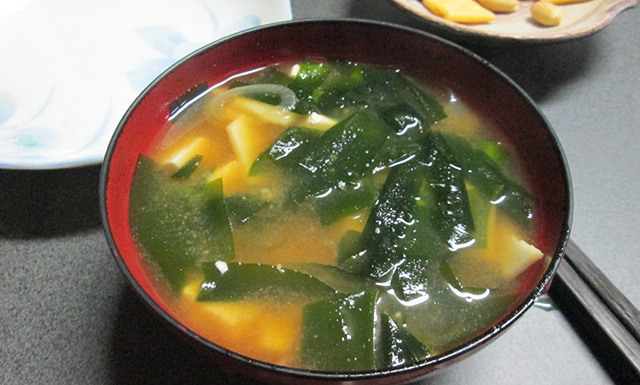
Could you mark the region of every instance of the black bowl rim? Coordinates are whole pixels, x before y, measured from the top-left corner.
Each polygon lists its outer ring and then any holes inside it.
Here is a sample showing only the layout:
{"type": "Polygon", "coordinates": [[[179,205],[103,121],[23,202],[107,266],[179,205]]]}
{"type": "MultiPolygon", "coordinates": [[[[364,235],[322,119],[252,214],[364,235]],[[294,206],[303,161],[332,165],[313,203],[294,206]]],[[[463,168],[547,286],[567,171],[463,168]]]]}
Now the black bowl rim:
{"type": "Polygon", "coordinates": [[[235,359],[245,364],[257,366],[268,371],[299,378],[329,381],[352,381],[362,379],[370,380],[402,373],[416,372],[414,379],[431,372],[428,368],[432,366],[434,371],[471,353],[490,342],[519,319],[548,288],[561,261],[568,241],[573,213],[573,196],[571,178],[566,157],[557,135],[540,109],[528,94],[502,71],[486,60],[468,49],[439,36],[417,29],[388,22],[351,18],[331,19],[315,18],[292,20],[267,24],[242,31],[206,44],[179,60],[155,78],[139,95],[132,103],[118,124],[107,149],[100,175],[99,190],[99,200],[101,217],[106,238],[117,265],[143,301],[168,323],[199,343],[224,355],[235,359]],[[142,287],[137,281],[126,265],[116,245],[109,223],[107,213],[106,190],[108,182],[111,159],[120,135],[137,106],[162,79],[185,62],[217,46],[252,33],[263,30],[303,24],[356,24],[403,31],[414,34],[418,37],[434,40],[455,50],[487,67],[516,91],[537,113],[541,117],[554,144],[556,155],[561,162],[563,178],[566,182],[566,208],[558,244],[549,264],[539,282],[521,304],[490,329],[453,349],[407,366],[360,372],[344,372],[318,371],[282,366],[261,361],[242,355],[209,341],[186,327],[160,307],[142,287]]]}

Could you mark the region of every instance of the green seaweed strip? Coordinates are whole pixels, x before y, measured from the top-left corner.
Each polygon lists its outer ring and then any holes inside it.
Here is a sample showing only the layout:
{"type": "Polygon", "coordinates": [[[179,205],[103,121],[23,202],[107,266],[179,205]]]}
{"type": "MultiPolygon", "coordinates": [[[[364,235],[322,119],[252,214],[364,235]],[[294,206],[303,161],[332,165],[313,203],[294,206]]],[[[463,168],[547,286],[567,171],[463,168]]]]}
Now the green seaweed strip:
{"type": "Polygon", "coordinates": [[[475,229],[464,178],[464,171],[457,165],[452,153],[447,144],[437,132],[432,132],[429,138],[429,153],[428,158],[430,165],[428,173],[430,186],[433,190],[435,201],[441,215],[440,219],[442,224],[443,238],[448,242],[451,248],[455,250],[473,241],[472,233],[475,229]]]}
{"type": "Polygon", "coordinates": [[[295,270],[308,274],[330,286],[341,294],[353,294],[368,290],[375,288],[375,281],[361,276],[349,273],[335,266],[326,265],[317,263],[298,263],[290,266],[295,270]]]}
{"type": "Polygon", "coordinates": [[[361,67],[355,64],[347,62],[330,62],[330,68],[331,70],[324,81],[312,92],[312,101],[315,108],[322,113],[332,116],[337,116],[341,114],[343,110],[348,109],[353,106],[353,102],[346,96],[351,90],[356,89],[365,85],[364,79],[361,67]]]}
{"type": "Polygon", "coordinates": [[[403,247],[404,240],[409,224],[414,222],[413,212],[424,177],[424,167],[417,161],[403,163],[391,169],[377,201],[370,214],[360,239],[360,248],[361,252],[349,260],[358,273],[374,277],[382,277],[403,261],[406,256],[403,247]]]}
{"type": "Polygon", "coordinates": [[[219,302],[224,301],[238,301],[246,299],[269,299],[280,298],[293,295],[297,297],[312,298],[327,298],[337,293],[331,287],[308,274],[289,269],[285,269],[270,265],[258,264],[207,262],[202,265],[204,279],[197,301],[219,302]]]}
{"type": "Polygon", "coordinates": [[[173,174],[170,176],[174,179],[183,179],[181,180],[187,179],[194,173],[199,165],[200,161],[203,159],[203,155],[195,155],[184,165],[173,174]]]}
{"type": "Polygon", "coordinates": [[[202,211],[203,198],[203,189],[201,185],[193,186],[171,180],[152,159],[141,155],[133,178],[130,197],[130,217],[132,234],[142,249],[146,258],[154,263],[176,293],[180,292],[186,283],[186,275],[198,262],[211,256],[212,251],[216,249],[218,244],[202,211]]]}
{"type": "Polygon", "coordinates": [[[371,207],[377,196],[377,191],[369,183],[364,182],[353,184],[346,184],[342,187],[336,187],[328,194],[316,198],[314,202],[314,206],[321,223],[326,226],[331,224],[349,215],[353,215],[363,210],[371,207]]]}
{"type": "Polygon", "coordinates": [[[507,151],[501,143],[494,141],[488,141],[481,141],[474,144],[476,148],[482,151],[494,161],[503,170],[509,162],[509,155],[507,151]]]}
{"type": "Polygon", "coordinates": [[[301,360],[303,365],[314,370],[341,371],[359,371],[372,370],[376,368],[375,340],[375,316],[377,295],[377,291],[368,291],[349,296],[321,301],[307,305],[303,311],[303,321],[301,347],[301,360]]]}
{"type": "Polygon", "coordinates": [[[426,298],[432,285],[428,276],[428,270],[451,253],[446,242],[441,239],[439,222],[431,189],[424,182],[413,211],[411,224],[407,226],[401,245],[406,250],[404,261],[397,266],[391,279],[391,286],[394,290],[395,296],[404,301],[416,301],[421,298],[426,298]]]}
{"type": "Polygon", "coordinates": [[[316,141],[309,147],[307,153],[298,163],[299,187],[292,200],[298,201],[325,191],[342,183],[355,182],[362,178],[367,172],[371,170],[374,163],[375,155],[384,144],[391,131],[377,116],[367,110],[361,110],[344,119],[329,129],[316,141]]]}
{"type": "Polygon", "coordinates": [[[399,72],[380,68],[363,67],[362,72],[364,80],[364,85],[352,90],[346,94],[346,98],[353,100],[354,105],[365,105],[369,106],[375,110],[381,112],[394,105],[403,104],[409,105],[414,110],[419,112],[426,129],[436,122],[446,117],[443,109],[436,99],[425,92],[412,81],[399,72]]]}
{"type": "Polygon", "coordinates": [[[346,271],[351,272],[361,271],[364,267],[360,267],[360,263],[366,262],[358,255],[362,251],[360,248],[360,241],[361,233],[354,230],[347,230],[342,236],[337,246],[336,261],[339,266],[346,271]]]}
{"type": "Polygon", "coordinates": [[[204,188],[205,202],[203,211],[208,225],[208,228],[211,233],[211,254],[204,260],[220,260],[229,261],[235,259],[235,254],[232,230],[223,194],[223,183],[221,177],[207,183],[204,188]]]}
{"type": "Polygon", "coordinates": [[[429,126],[438,121],[447,117],[442,106],[437,101],[435,98],[429,95],[414,83],[408,79],[405,78],[412,95],[414,96],[420,108],[421,113],[429,126]]]}
{"type": "Polygon", "coordinates": [[[439,216],[431,187],[425,181],[421,186],[419,195],[416,201],[412,216],[414,222],[407,229],[403,244],[406,250],[407,257],[417,259],[434,260],[438,260],[451,253],[447,243],[441,239],[441,225],[439,221],[439,216]]]}
{"type": "Polygon", "coordinates": [[[272,170],[274,165],[286,170],[291,170],[303,156],[305,154],[305,150],[324,133],[319,130],[305,127],[295,126],[291,126],[278,136],[272,145],[259,155],[250,168],[249,173],[250,176],[258,175],[264,172],[272,170]]]}
{"type": "Polygon", "coordinates": [[[312,96],[314,92],[322,83],[326,79],[330,72],[330,67],[325,63],[317,62],[306,60],[301,63],[295,79],[288,85],[295,93],[298,99],[298,101],[294,109],[295,112],[303,114],[307,114],[313,112],[318,112],[312,96]]]}
{"type": "Polygon", "coordinates": [[[389,107],[381,111],[381,117],[386,123],[396,131],[397,135],[414,140],[420,139],[424,137],[428,129],[428,126],[421,114],[416,111],[417,110],[407,103],[400,103],[389,107]]]}
{"type": "Polygon", "coordinates": [[[395,296],[403,301],[415,301],[428,298],[429,294],[429,280],[426,273],[429,269],[433,268],[430,260],[426,258],[407,258],[400,263],[396,268],[391,280],[391,287],[394,291],[395,296]]]}
{"type": "Polygon", "coordinates": [[[429,356],[429,349],[423,344],[405,328],[394,321],[390,316],[385,313],[381,313],[381,348],[380,367],[389,368],[396,368],[412,364],[424,359],[429,356]]]}
{"type": "Polygon", "coordinates": [[[491,211],[491,202],[475,188],[473,187],[467,189],[471,211],[473,215],[475,231],[472,233],[475,240],[474,247],[481,248],[486,248],[488,240],[487,236],[489,215],[491,211]]]}
{"type": "Polygon", "coordinates": [[[424,153],[424,148],[421,144],[403,137],[390,137],[379,150],[375,157],[374,166],[375,172],[402,164],[414,158],[419,157],[424,153]]]}
{"type": "Polygon", "coordinates": [[[518,224],[526,228],[533,216],[534,198],[526,189],[509,178],[503,173],[499,165],[485,153],[481,150],[474,148],[472,144],[464,138],[448,134],[442,134],[442,138],[446,141],[458,162],[465,172],[465,178],[489,199],[518,224]]]}
{"type": "Polygon", "coordinates": [[[261,210],[269,205],[269,202],[258,198],[249,194],[234,194],[224,198],[230,220],[234,223],[243,223],[247,221],[255,215],[261,210]]]}
{"type": "Polygon", "coordinates": [[[459,292],[472,295],[479,295],[485,292],[488,288],[482,288],[467,286],[462,286],[462,285],[457,278],[453,270],[447,261],[442,261],[440,267],[440,272],[442,276],[446,281],[450,285],[459,292]]]}

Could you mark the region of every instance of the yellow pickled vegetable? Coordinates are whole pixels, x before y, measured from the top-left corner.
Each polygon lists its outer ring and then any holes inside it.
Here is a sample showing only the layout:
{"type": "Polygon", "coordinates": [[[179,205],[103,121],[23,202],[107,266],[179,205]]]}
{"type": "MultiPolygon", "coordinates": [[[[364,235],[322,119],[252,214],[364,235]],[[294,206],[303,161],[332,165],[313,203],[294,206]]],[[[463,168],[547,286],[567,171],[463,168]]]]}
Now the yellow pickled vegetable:
{"type": "Polygon", "coordinates": [[[534,4],[531,9],[531,14],[533,19],[538,23],[545,26],[556,26],[560,24],[562,16],[562,10],[556,5],[552,3],[546,1],[539,1],[534,4]]]}
{"type": "Polygon", "coordinates": [[[485,8],[493,12],[508,13],[514,12],[519,6],[519,0],[478,0],[478,3],[485,8]]]}
{"type": "Polygon", "coordinates": [[[472,0],[422,0],[423,4],[433,13],[446,19],[451,21],[463,23],[474,24],[487,23],[493,20],[496,17],[494,13],[484,8],[479,4],[472,0]]]}
{"type": "Polygon", "coordinates": [[[592,1],[590,0],[543,0],[543,1],[554,4],[558,5],[563,4],[581,3],[583,2],[592,1]]]}

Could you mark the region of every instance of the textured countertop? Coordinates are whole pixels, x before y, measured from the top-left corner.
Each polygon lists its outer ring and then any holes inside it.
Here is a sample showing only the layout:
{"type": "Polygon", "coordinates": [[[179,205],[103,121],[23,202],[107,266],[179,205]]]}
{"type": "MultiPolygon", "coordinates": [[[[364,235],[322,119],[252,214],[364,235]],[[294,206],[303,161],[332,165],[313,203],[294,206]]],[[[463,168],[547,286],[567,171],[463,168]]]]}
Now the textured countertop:
{"type": "MultiPolygon", "coordinates": [[[[254,382],[216,368],[166,330],[136,296],[113,261],[102,230],[98,206],[99,166],[46,171],[0,170],[0,384],[155,384],[200,383],[217,384],[254,382]]],[[[583,39],[550,45],[508,45],[488,46],[470,42],[458,41],[504,71],[529,93],[553,126],[565,150],[573,180],[574,196],[574,217],[571,237],[636,306],[640,308],[640,246],[637,241],[640,222],[640,177],[638,155],[640,151],[640,29],[640,11],[633,9],[623,12],[606,29],[583,39]]],[[[429,384],[603,384],[622,382],[607,363],[608,352],[581,339],[575,328],[580,322],[569,322],[562,312],[534,307],[498,340],[462,362],[424,381],[429,384]]],[[[338,17],[365,18],[399,23],[425,29],[385,0],[292,0],[293,18],[338,17]]]]}

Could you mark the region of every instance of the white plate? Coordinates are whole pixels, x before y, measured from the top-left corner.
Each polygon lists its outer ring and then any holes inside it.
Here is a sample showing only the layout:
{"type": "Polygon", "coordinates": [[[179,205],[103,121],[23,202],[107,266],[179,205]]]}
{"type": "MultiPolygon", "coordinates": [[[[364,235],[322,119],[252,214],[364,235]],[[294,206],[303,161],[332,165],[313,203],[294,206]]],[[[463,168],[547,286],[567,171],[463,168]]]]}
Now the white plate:
{"type": "Polygon", "coordinates": [[[226,35],[258,25],[291,19],[290,0],[12,0],[0,8],[0,168],[29,169],[61,168],[100,163],[116,125],[136,96],[160,73],[181,58],[201,46],[226,35]]]}
{"type": "Polygon", "coordinates": [[[610,23],[618,13],[626,9],[637,5],[638,0],[593,0],[577,3],[560,5],[563,17],[559,26],[551,27],[542,27],[533,22],[530,13],[534,0],[522,0],[517,12],[506,14],[496,14],[496,18],[488,24],[469,25],[449,21],[432,13],[424,6],[420,0],[389,0],[421,21],[444,32],[449,32],[454,35],[460,35],[490,40],[506,40],[542,43],[579,38],[592,34],[600,30],[610,23]]]}

